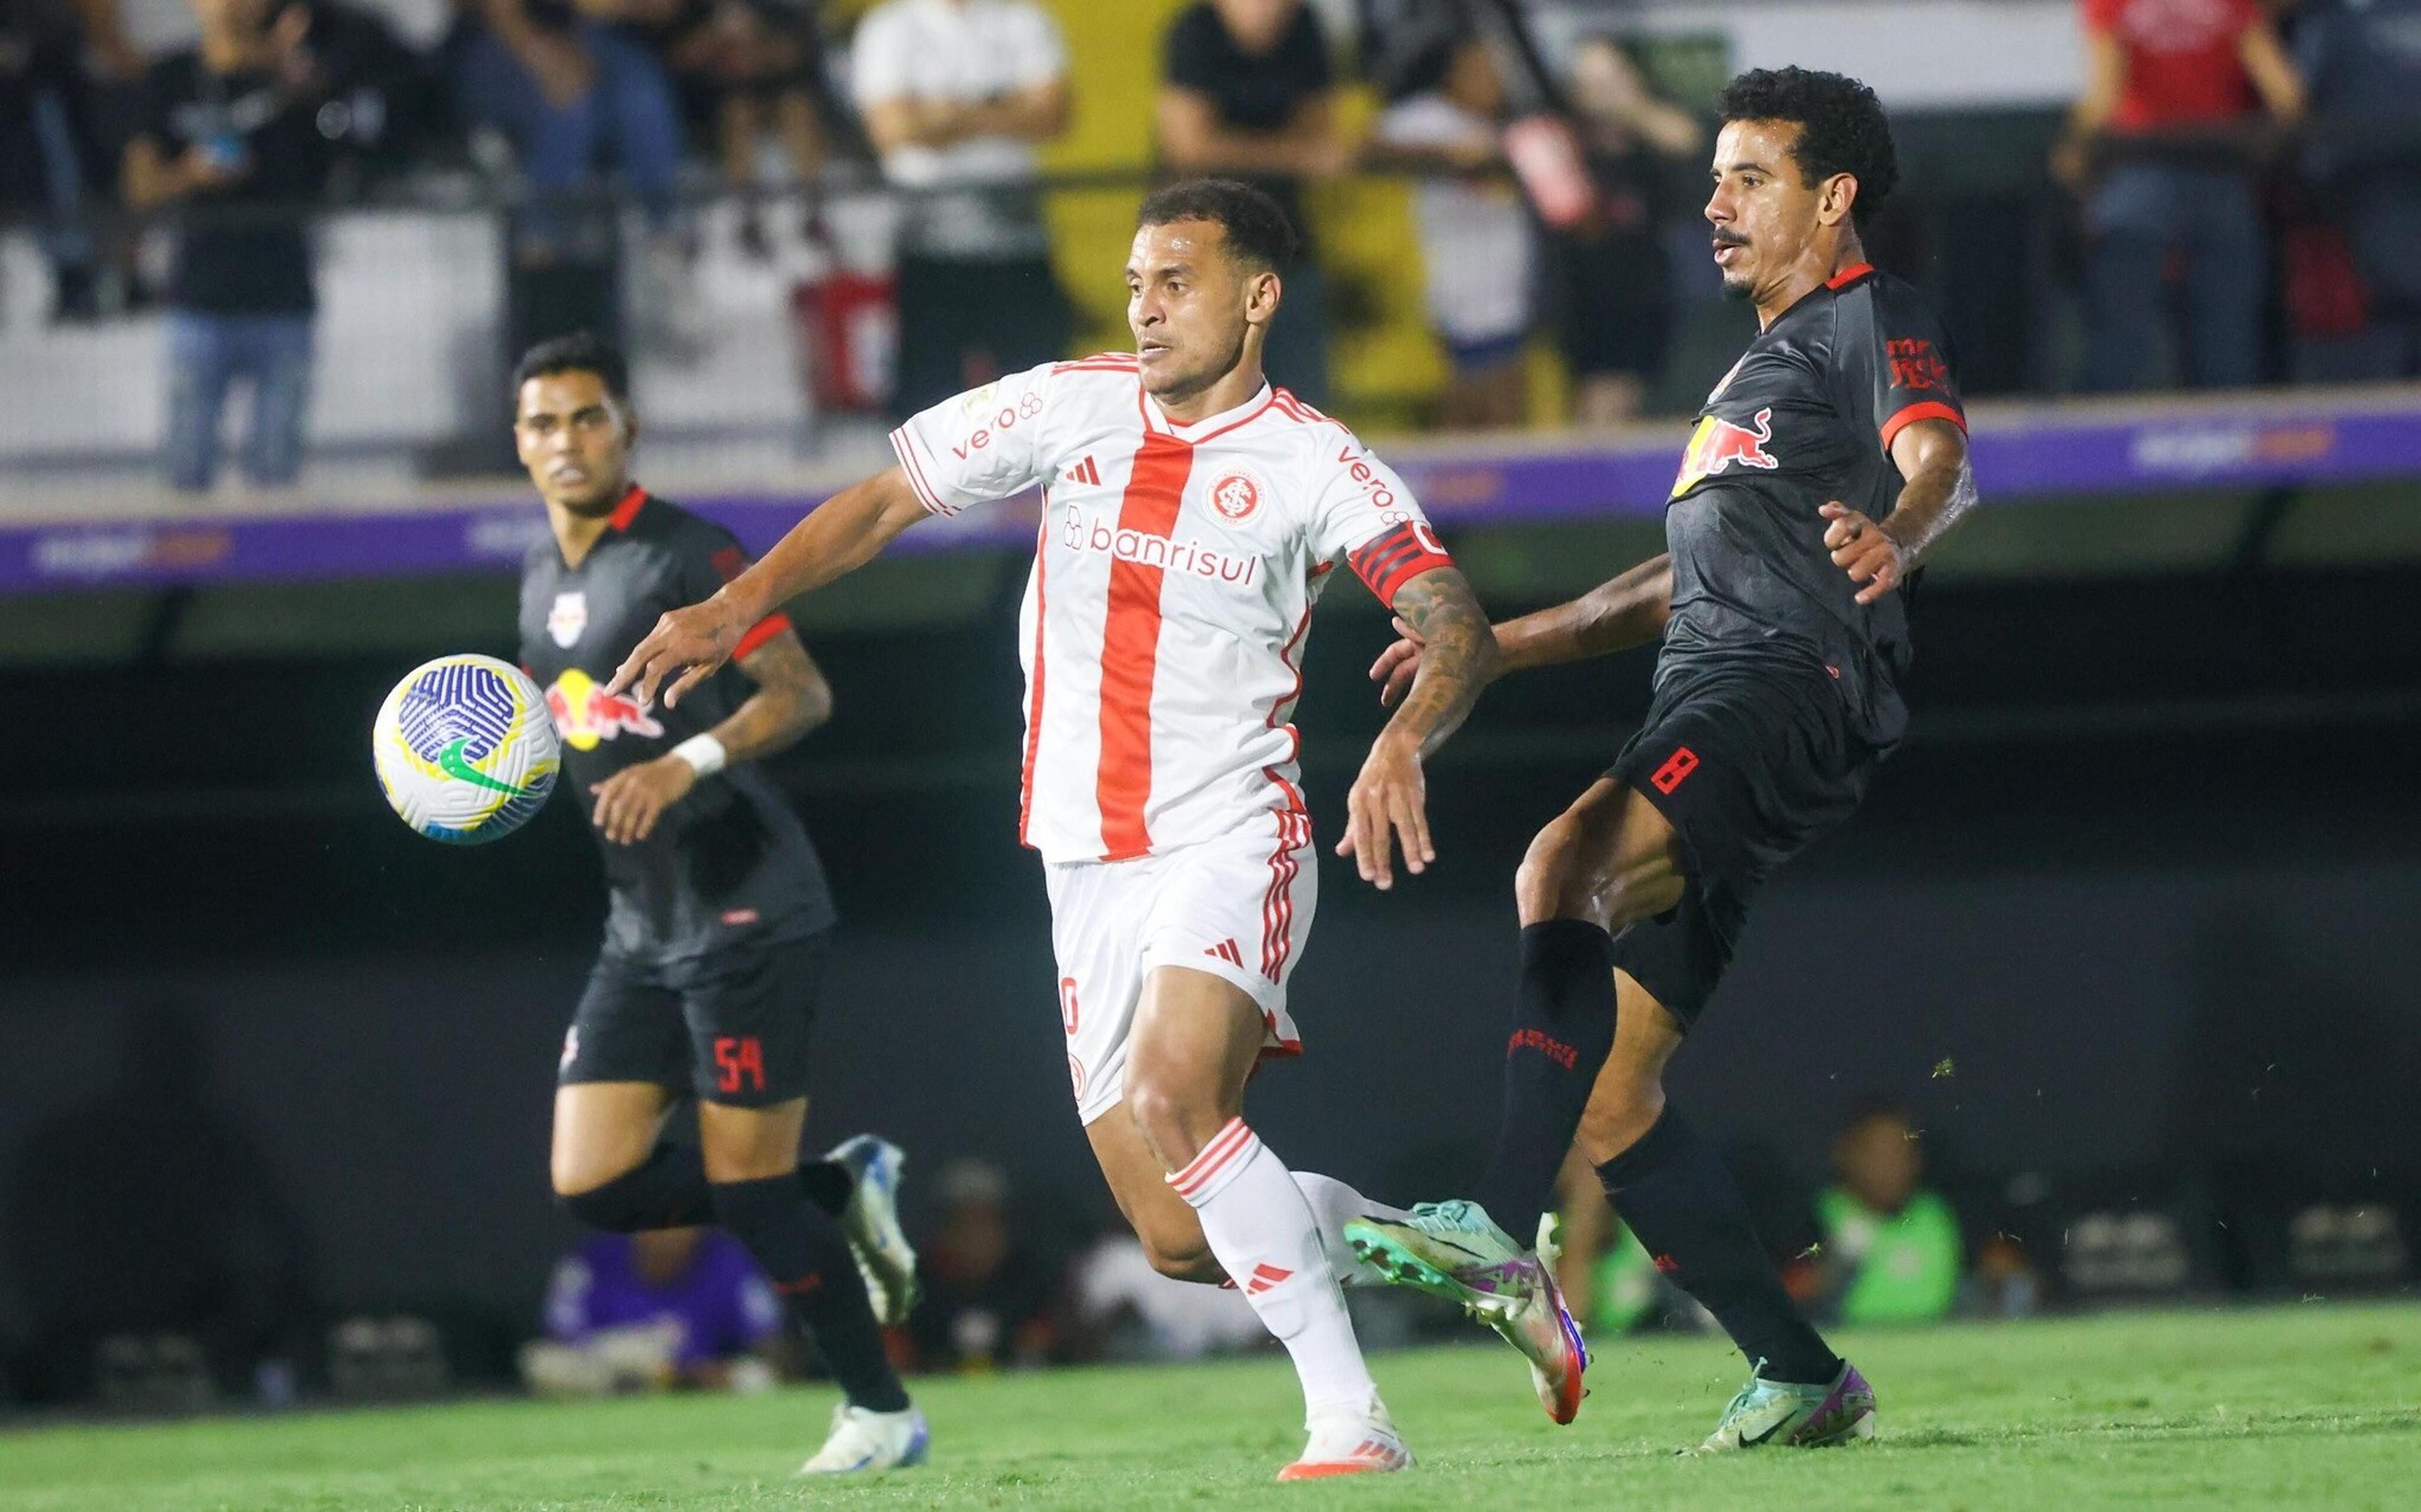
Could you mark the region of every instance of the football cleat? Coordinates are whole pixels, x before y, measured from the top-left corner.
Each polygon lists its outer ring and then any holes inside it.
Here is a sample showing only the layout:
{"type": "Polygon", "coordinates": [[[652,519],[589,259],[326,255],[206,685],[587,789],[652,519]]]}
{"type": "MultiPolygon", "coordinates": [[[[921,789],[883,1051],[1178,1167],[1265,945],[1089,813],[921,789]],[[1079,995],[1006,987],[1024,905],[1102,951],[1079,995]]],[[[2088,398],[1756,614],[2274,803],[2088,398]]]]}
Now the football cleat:
{"type": "Polygon", "coordinates": [[[1554,1278],[1553,1260],[1523,1251],[1475,1203],[1459,1201],[1417,1206],[1401,1221],[1367,1217],[1348,1221],[1344,1235],[1357,1256],[1393,1281],[1450,1300],[1504,1337],[1527,1361],[1540,1405],[1552,1421],[1566,1426],[1575,1419],[1585,1392],[1584,1380],[1589,1359],[1582,1334],[1565,1304],[1554,1278]]]}
{"type": "Polygon", "coordinates": [[[862,1275],[878,1322],[886,1327],[904,1325],[921,1297],[915,1253],[899,1223],[896,1204],[905,1156],[898,1146],[874,1134],[861,1133],[834,1147],[824,1158],[848,1169],[853,1179],[851,1193],[839,1221],[862,1275]]]}
{"type": "Polygon", "coordinates": [[[1757,1375],[1733,1398],[1714,1431],[1698,1447],[1697,1453],[1722,1453],[1770,1446],[1824,1447],[1874,1438],[1878,1427],[1874,1393],[1861,1374],[1845,1362],[1838,1375],[1830,1383],[1808,1385],[1768,1380],[1757,1375]]]}
{"type": "Polygon", "coordinates": [[[1279,1481],[1298,1481],[1344,1475],[1398,1472],[1411,1468],[1414,1461],[1383,1406],[1374,1401],[1368,1411],[1323,1414],[1308,1423],[1309,1439],[1303,1456],[1278,1472],[1279,1481]]]}
{"type": "Polygon", "coordinates": [[[799,1476],[869,1473],[876,1473],[923,1464],[929,1448],[929,1431],[923,1412],[913,1407],[898,1412],[878,1412],[842,1403],[836,1407],[831,1433],[823,1446],[799,1469],[799,1476]]]}

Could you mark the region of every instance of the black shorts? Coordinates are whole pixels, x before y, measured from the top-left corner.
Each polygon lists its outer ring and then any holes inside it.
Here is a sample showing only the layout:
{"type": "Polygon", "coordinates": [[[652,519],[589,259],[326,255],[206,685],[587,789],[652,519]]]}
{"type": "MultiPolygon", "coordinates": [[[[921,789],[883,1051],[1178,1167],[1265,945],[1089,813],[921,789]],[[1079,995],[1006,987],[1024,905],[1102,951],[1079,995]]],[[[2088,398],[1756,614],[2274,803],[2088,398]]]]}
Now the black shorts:
{"type": "Polygon", "coordinates": [[[788,941],[746,945],[720,954],[707,966],[686,965],[677,973],[608,953],[599,957],[564,1041],[557,1083],[642,1081],[694,1094],[702,1100],[742,1107],[765,1107],[805,1096],[814,1001],[829,945],[825,933],[788,941]]]}
{"type": "Polygon", "coordinates": [[[1687,1026],[1695,1021],[1733,957],[1748,906],[1772,872],[1855,811],[1883,755],[1849,732],[1845,701],[1821,671],[1803,671],[1794,664],[1741,660],[1661,679],[1647,721],[1607,772],[1652,803],[1678,833],[1687,881],[1682,898],[1670,912],[1627,927],[1615,940],[1614,961],[1687,1026]]]}

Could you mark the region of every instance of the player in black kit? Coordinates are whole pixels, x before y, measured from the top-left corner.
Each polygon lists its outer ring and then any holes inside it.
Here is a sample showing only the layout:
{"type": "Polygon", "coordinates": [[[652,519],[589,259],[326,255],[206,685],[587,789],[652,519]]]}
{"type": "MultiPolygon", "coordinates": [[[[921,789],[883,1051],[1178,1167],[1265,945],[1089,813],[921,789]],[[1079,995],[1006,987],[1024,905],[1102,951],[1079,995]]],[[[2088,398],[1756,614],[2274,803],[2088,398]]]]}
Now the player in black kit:
{"type": "Polygon", "coordinates": [[[784,1301],[794,1330],[816,1342],[847,1397],[806,1473],[887,1470],[923,1458],[928,1430],[886,1360],[878,1321],[900,1322],[914,1301],[914,1262],[893,1209],[899,1151],[862,1134],[820,1161],[800,1165],[813,992],[835,914],[820,864],[797,817],[754,761],[787,747],[831,715],[831,691],[782,614],[754,626],[726,668],[672,709],[606,695],[602,684],[661,614],[708,595],[747,563],[729,532],[648,493],[628,475],[636,429],[620,353],[585,335],[544,343],[525,354],[515,374],[517,451],[546,504],[552,532],[527,554],[522,584],[520,635],[523,667],[542,685],[564,744],[564,773],[597,828],[611,894],[604,943],[564,1041],[554,1114],[551,1178],[563,1206],[584,1221],[613,1232],[718,1223],[745,1243],[784,1301]],[[683,1095],[696,1098],[698,1144],[661,1138],[668,1110],[683,1095]]]}
{"type": "MultiPolygon", "coordinates": [[[[1801,1317],[1766,1257],[1741,1193],[1718,1157],[1665,1102],[1662,1073],[1730,962],[1750,901],[1774,869],[1851,813],[1907,726],[1899,685],[1912,658],[1904,593],[1912,567],[1976,500],[1948,344],[1916,291],[1866,263],[1858,229],[1894,186],[1897,158],[1882,107],[1866,86],[1835,74],[1788,69],[1742,74],[1725,89],[1707,218],[1726,292],[1753,303],[1762,330],[1704,406],[1666,507],[1667,552],[1575,601],[1496,627],[1506,671],[1663,643],[1648,720],[1603,777],[1535,838],[1516,879],[1523,960],[1499,1140],[1477,1199],[1423,1206],[1404,1224],[1360,1220],[1347,1233],[1366,1259],[1491,1316],[1534,1283],[1542,1258],[1511,1237],[1537,1228],[1574,1135],[1617,1208],[1664,1273],[1707,1306],[1753,1364],[1753,1375],[1702,1448],[1836,1444],[1875,1431],[1873,1393],[1801,1317]]],[[[1387,700],[1398,696],[1422,649],[1407,638],[1372,668],[1387,700]]]]}

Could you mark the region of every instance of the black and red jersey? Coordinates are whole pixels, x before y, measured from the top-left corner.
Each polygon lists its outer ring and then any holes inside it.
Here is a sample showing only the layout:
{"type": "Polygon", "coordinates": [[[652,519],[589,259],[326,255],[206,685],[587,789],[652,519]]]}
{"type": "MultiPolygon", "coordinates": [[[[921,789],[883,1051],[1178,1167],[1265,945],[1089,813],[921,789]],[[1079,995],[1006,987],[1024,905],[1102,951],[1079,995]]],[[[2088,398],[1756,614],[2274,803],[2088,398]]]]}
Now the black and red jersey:
{"type": "MultiPolygon", "coordinates": [[[[751,630],[726,666],[667,709],[602,691],[623,660],[664,613],[709,598],[748,563],[743,550],[727,530],[633,487],[577,569],[566,564],[552,533],[533,546],[523,565],[519,622],[522,663],[543,689],[563,742],[563,779],[593,817],[593,786],[627,767],[664,756],[685,739],[713,730],[749,696],[753,686],[737,664],[789,623],[778,612],[751,630]]],[[[794,810],[756,764],[740,762],[700,781],[643,842],[625,846],[601,840],[610,893],[606,952],[670,970],[700,965],[726,944],[798,938],[830,927],[836,917],[820,863],[794,810]]]]}
{"type": "Polygon", "coordinates": [[[1854,601],[1859,586],[1829,558],[1820,507],[1835,500],[1879,522],[1889,514],[1904,483],[1888,451],[1899,429],[1920,419],[1942,419],[1965,428],[1949,344],[1932,311],[1910,285],[1860,264],[1809,292],[1765,328],[1708,397],[1667,503],[1666,530],[1674,578],[1672,606],[1657,678],[1683,677],[1710,662],[1756,657],[1790,661],[1837,682],[1859,738],[1886,750],[1903,736],[1907,715],[1897,684],[1912,658],[1904,595],[1897,592],[1869,606],[1854,601]]]}

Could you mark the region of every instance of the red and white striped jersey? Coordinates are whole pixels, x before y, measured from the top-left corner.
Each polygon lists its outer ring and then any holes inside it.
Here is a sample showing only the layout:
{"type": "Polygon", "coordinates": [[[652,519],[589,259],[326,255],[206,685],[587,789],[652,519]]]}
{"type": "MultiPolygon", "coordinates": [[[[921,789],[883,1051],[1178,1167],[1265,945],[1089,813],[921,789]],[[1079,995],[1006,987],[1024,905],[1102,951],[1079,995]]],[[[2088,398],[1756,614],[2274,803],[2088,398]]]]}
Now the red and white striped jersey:
{"type": "Polygon", "coordinates": [[[1403,482],[1339,424],[1267,385],[1243,406],[1188,426],[1170,422],[1144,391],[1133,355],[1108,354],[1017,373],[914,416],[891,436],[904,471],[927,508],[945,515],[1040,486],[1044,514],[1021,619],[1021,653],[1027,679],[1021,838],[1052,862],[1131,859],[1216,837],[1260,811],[1304,812],[1292,714],[1303,689],[1301,658],[1312,607],[1334,567],[1348,562],[1383,602],[1414,575],[1451,563],[1403,482]]]}

